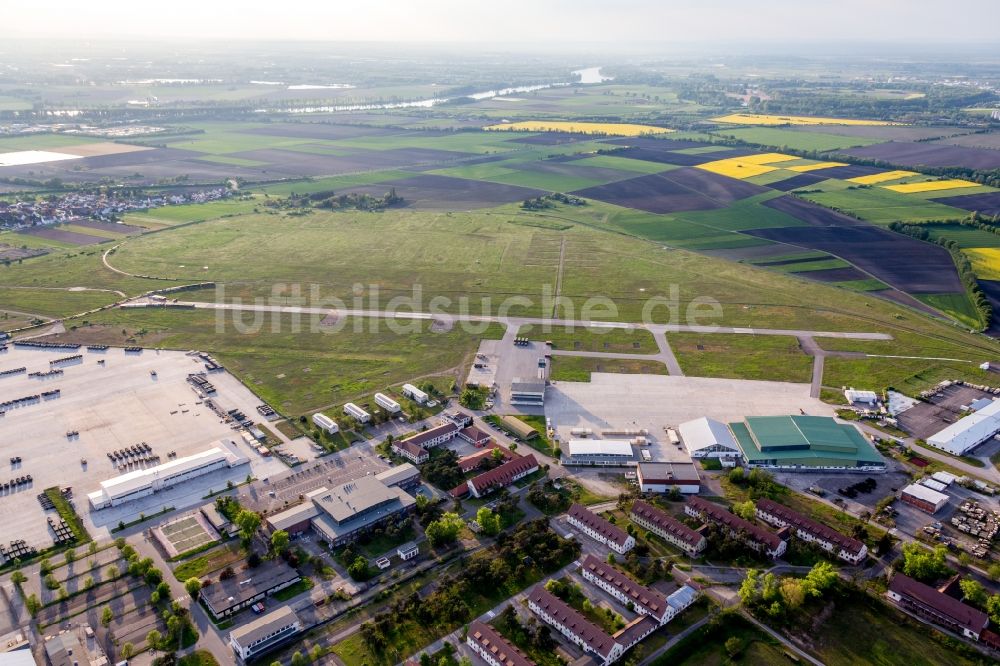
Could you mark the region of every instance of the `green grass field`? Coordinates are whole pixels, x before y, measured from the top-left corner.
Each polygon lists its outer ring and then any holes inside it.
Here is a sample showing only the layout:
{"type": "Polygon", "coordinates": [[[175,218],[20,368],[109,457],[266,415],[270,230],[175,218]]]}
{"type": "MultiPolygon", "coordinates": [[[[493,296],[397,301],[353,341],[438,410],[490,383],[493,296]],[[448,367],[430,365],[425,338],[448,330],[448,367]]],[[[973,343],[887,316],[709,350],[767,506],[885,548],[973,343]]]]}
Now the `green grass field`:
{"type": "Polygon", "coordinates": [[[574,161],[573,165],[616,169],[644,174],[658,173],[671,170],[679,167],[672,165],[633,159],[611,155],[597,155],[593,157],[589,157],[574,161]]]}
{"type": "Polygon", "coordinates": [[[733,613],[727,613],[716,621],[711,621],[681,641],[675,646],[652,662],[653,666],[671,666],[682,663],[693,666],[726,666],[736,663],[751,666],[779,666],[797,663],[789,658],[780,643],[756,627],[740,615],[733,613]],[[735,660],[730,658],[725,649],[726,641],[736,638],[742,646],[741,654],[735,660]]]}
{"type": "MultiPolygon", "coordinates": [[[[88,291],[70,291],[65,289],[15,288],[0,286],[0,310],[12,310],[52,318],[71,315],[112,303],[121,298],[112,292],[88,291]]],[[[5,269],[0,268],[0,277],[5,269]]]]}
{"type": "Polygon", "coordinates": [[[551,341],[553,349],[571,351],[605,352],[647,354],[658,353],[658,348],[650,332],[642,329],[592,328],[578,328],[545,327],[531,324],[520,327],[519,336],[541,341],[551,341]]]}
{"type": "Polygon", "coordinates": [[[870,145],[884,142],[879,140],[829,134],[818,131],[802,131],[764,127],[755,127],[742,129],[718,129],[713,131],[714,134],[731,137],[752,144],[806,151],[810,150],[825,151],[870,145]]]}
{"type": "Polygon", "coordinates": [[[364,173],[296,181],[250,188],[271,196],[287,196],[291,194],[305,194],[313,192],[336,191],[340,189],[372,184],[414,176],[409,172],[394,170],[381,170],[364,173]]]}
{"type": "Polygon", "coordinates": [[[772,191],[736,202],[728,207],[720,210],[687,212],[674,214],[676,218],[722,231],[740,231],[749,229],[804,226],[804,223],[784,213],[762,205],[766,201],[781,196],[782,192],[772,191]]]}
{"type": "Polygon", "coordinates": [[[954,241],[964,248],[1000,247],[1000,234],[995,234],[991,232],[973,227],[969,227],[958,224],[927,224],[922,227],[927,230],[932,240],[945,239],[954,241]]]}
{"type": "Polygon", "coordinates": [[[212,202],[161,207],[127,214],[124,219],[126,223],[142,226],[144,222],[148,224],[172,226],[178,224],[214,219],[226,216],[239,215],[252,212],[261,205],[261,201],[254,199],[231,199],[212,202]]]}
{"type": "Polygon", "coordinates": [[[878,187],[866,187],[825,192],[811,192],[801,195],[806,199],[825,206],[853,214],[864,220],[878,224],[887,224],[894,221],[915,222],[954,220],[968,217],[968,212],[956,208],[878,187]]]}
{"type": "Polygon", "coordinates": [[[974,307],[966,292],[950,294],[921,294],[915,295],[919,300],[951,316],[969,328],[978,328],[984,325],[978,312],[974,307]]]}
{"type": "Polygon", "coordinates": [[[777,336],[755,336],[740,334],[718,334],[676,333],[668,335],[668,341],[671,345],[685,374],[697,376],[796,382],[808,382],[811,376],[812,358],[802,352],[796,338],[777,336]]]}
{"type": "Polygon", "coordinates": [[[624,374],[668,374],[666,366],[659,361],[643,359],[605,359],[588,357],[554,356],[552,360],[552,370],[550,378],[555,381],[590,382],[592,372],[624,374]]]}
{"type": "Polygon", "coordinates": [[[292,417],[338,404],[408,380],[449,371],[463,378],[481,337],[499,338],[503,331],[495,324],[480,334],[467,334],[459,326],[447,332],[432,332],[427,322],[391,322],[383,320],[343,320],[341,331],[321,324],[322,316],[307,316],[262,316],[255,320],[253,313],[218,318],[212,311],[115,310],[90,317],[91,325],[61,335],[63,339],[123,345],[132,340],[141,345],[181,349],[202,349],[214,353],[224,365],[273,407],[292,417]]]}

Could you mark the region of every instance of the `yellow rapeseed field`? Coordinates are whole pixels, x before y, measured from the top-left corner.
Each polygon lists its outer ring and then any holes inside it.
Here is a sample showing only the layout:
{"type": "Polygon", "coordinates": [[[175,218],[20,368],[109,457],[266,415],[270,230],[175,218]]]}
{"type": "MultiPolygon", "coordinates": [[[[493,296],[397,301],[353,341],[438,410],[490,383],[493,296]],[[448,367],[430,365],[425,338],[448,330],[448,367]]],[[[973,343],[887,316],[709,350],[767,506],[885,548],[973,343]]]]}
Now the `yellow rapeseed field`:
{"type": "Polygon", "coordinates": [[[775,167],[743,161],[733,157],[732,159],[722,160],[706,163],[698,166],[698,168],[725,176],[738,179],[743,179],[771,172],[778,169],[775,167]]]}
{"type": "Polygon", "coordinates": [[[825,117],[786,116],[781,115],[751,114],[738,113],[715,118],[713,121],[734,124],[757,125],[840,125],[863,126],[880,126],[901,124],[886,121],[855,119],[844,119],[825,117]]]}
{"type": "Polygon", "coordinates": [[[792,171],[799,172],[805,172],[836,167],[847,166],[847,164],[838,162],[819,162],[812,164],[783,167],[782,168],[792,171]]]}
{"type": "Polygon", "coordinates": [[[486,130],[540,132],[568,132],[599,135],[622,136],[632,137],[645,135],[669,133],[676,130],[656,126],[620,123],[599,123],[559,121],[522,121],[524,122],[505,123],[487,126],[482,129],[486,130]]]}
{"type": "Polygon", "coordinates": [[[1000,248],[969,248],[962,250],[969,258],[976,276],[982,280],[1000,280],[1000,248]]]}
{"type": "Polygon", "coordinates": [[[746,163],[754,164],[767,165],[782,162],[798,160],[799,158],[794,156],[777,153],[762,153],[738,157],[730,159],[746,163]]]}
{"type": "Polygon", "coordinates": [[[930,181],[918,182],[903,184],[882,186],[886,189],[902,193],[916,193],[945,190],[973,187],[978,187],[978,183],[957,179],[950,179],[948,180],[930,181]]]}
{"type": "Polygon", "coordinates": [[[848,179],[848,182],[865,185],[870,185],[900,179],[906,177],[920,175],[914,172],[902,170],[895,170],[864,176],[856,177],[848,179]]]}

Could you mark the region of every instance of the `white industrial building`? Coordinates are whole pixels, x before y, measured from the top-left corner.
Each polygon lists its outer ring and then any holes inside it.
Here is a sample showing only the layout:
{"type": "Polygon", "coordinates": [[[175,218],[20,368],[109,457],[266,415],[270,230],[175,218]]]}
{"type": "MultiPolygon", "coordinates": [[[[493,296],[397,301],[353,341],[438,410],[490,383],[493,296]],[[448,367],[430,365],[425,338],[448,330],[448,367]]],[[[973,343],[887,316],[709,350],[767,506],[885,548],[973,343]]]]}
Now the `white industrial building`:
{"type": "Polygon", "coordinates": [[[334,434],[340,431],[338,424],[329,417],[322,413],[315,413],[312,417],[312,422],[318,427],[330,434],[334,434]]]}
{"type": "Polygon", "coordinates": [[[927,444],[955,455],[963,455],[1000,432],[1000,401],[993,401],[992,403],[954,423],[927,439],[927,444]]]}
{"type": "Polygon", "coordinates": [[[190,456],[175,459],[154,467],[138,470],[101,482],[99,490],[87,495],[93,509],[97,510],[126,503],[165,490],[185,481],[202,476],[223,468],[231,468],[249,462],[247,458],[226,447],[220,443],[220,445],[190,456]]]}
{"type": "Polygon", "coordinates": [[[422,405],[428,402],[429,398],[427,393],[410,384],[404,384],[402,387],[402,392],[404,396],[422,405]]]}
{"type": "Polygon", "coordinates": [[[301,621],[293,610],[287,606],[282,606],[277,609],[252,621],[230,632],[230,644],[241,664],[256,656],[273,649],[301,631],[302,627],[301,621]]]}
{"type": "Polygon", "coordinates": [[[949,496],[924,485],[914,483],[904,488],[900,492],[900,500],[913,506],[925,512],[933,515],[947,504],[949,500],[949,496]]]}
{"type": "Polygon", "coordinates": [[[850,405],[860,405],[875,406],[878,402],[878,396],[875,392],[862,390],[848,389],[844,391],[845,398],[850,405]]]}
{"type": "Polygon", "coordinates": [[[568,442],[565,464],[578,465],[613,466],[633,466],[637,464],[631,442],[627,440],[607,440],[573,439],[568,442]]]}
{"type": "Polygon", "coordinates": [[[347,415],[353,418],[360,423],[368,423],[371,419],[371,415],[359,406],[353,403],[346,403],[343,408],[343,412],[347,415]]]}
{"type": "Polygon", "coordinates": [[[400,412],[401,408],[400,404],[388,396],[382,393],[375,393],[374,398],[375,403],[391,414],[396,414],[400,412]]]}
{"type": "Polygon", "coordinates": [[[683,443],[691,458],[738,458],[741,454],[740,449],[728,426],[721,422],[707,417],[704,417],[683,423],[678,428],[683,443]]]}

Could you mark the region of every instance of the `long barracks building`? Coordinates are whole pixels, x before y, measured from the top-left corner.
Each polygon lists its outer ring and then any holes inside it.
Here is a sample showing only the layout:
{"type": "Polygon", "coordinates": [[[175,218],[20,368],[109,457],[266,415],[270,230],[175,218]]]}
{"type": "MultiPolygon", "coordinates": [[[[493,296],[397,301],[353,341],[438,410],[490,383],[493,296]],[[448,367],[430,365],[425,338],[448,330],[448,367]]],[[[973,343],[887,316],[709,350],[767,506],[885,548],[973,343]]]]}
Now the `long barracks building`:
{"type": "Polygon", "coordinates": [[[685,513],[691,516],[714,523],[720,526],[733,538],[741,541],[750,548],[758,552],[762,552],[773,558],[778,558],[784,553],[787,547],[787,542],[776,534],[738,516],[732,513],[723,507],[696,496],[688,498],[685,508],[685,513]]]}

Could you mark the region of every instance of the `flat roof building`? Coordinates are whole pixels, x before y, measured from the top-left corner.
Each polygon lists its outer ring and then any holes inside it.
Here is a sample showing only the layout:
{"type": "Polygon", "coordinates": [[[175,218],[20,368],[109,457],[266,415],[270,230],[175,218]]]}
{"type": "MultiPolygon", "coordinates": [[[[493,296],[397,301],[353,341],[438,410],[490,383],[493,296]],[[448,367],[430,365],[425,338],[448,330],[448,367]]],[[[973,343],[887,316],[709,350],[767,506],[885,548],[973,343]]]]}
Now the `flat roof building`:
{"type": "Polygon", "coordinates": [[[360,423],[364,424],[371,421],[371,415],[366,411],[354,403],[346,403],[343,408],[343,413],[353,418],[360,423]]]}
{"type": "Polygon", "coordinates": [[[689,527],[665,512],[642,500],[635,500],[632,506],[630,516],[632,522],[652,532],[682,550],[691,557],[695,557],[707,547],[707,540],[703,534],[689,527]]]}
{"type": "Polygon", "coordinates": [[[631,442],[627,440],[611,440],[573,439],[568,442],[565,464],[599,466],[634,466],[636,462],[631,442]]]}
{"type": "Polygon", "coordinates": [[[282,606],[257,618],[251,622],[233,630],[230,634],[230,644],[240,662],[245,662],[250,659],[274,649],[297,634],[302,628],[301,621],[293,610],[287,606],[282,606]]]}
{"type": "Polygon", "coordinates": [[[312,527],[333,546],[352,541],[358,534],[386,521],[406,514],[413,510],[416,504],[414,498],[398,487],[388,487],[373,477],[368,476],[336,486],[312,499],[320,512],[312,521],[312,527]]]}
{"type": "Polygon", "coordinates": [[[955,455],[963,455],[1000,432],[1000,400],[997,400],[952,424],[926,439],[927,444],[955,455]]]}
{"type": "Polygon", "coordinates": [[[429,398],[427,393],[410,384],[404,384],[402,387],[402,392],[404,396],[422,405],[428,402],[429,398]]]}
{"type": "Polygon", "coordinates": [[[382,393],[374,393],[374,400],[376,404],[384,409],[391,414],[396,414],[401,411],[401,407],[398,402],[397,402],[388,396],[382,393]]]}
{"type": "Polygon", "coordinates": [[[625,554],[635,546],[635,539],[625,531],[581,505],[573,503],[567,513],[567,521],[572,525],[586,534],[593,539],[607,546],[619,554],[625,554]]]}
{"type": "Polygon", "coordinates": [[[266,521],[270,531],[283,530],[293,533],[301,533],[311,527],[333,547],[352,541],[363,532],[391,520],[402,517],[412,511],[416,504],[414,498],[398,486],[388,486],[377,477],[366,476],[331,488],[322,487],[307,493],[305,502],[268,517],[266,521]]]}
{"type": "Polygon", "coordinates": [[[949,500],[949,496],[924,485],[918,484],[912,484],[903,488],[900,492],[900,500],[932,515],[945,506],[949,500]]]}
{"type": "Polygon", "coordinates": [[[776,527],[790,527],[797,537],[809,543],[815,543],[828,552],[851,564],[857,565],[867,557],[867,546],[859,540],[848,536],[824,524],[814,520],[768,498],[763,498],[756,502],[756,514],[758,518],[776,527]]]}
{"type": "Polygon", "coordinates": [[[741,453],[738,444],[726,424],[706,417],[697,419],[680,424],[678,430],[681,440],[691,458],[702,458],[715,457],[720,458],[739,457],[741,453]]]}
{"type": "Polygon", "coordinates": [[[138,470],[101,482],[99,490],[88,494],[89,502],[94,510],[120,505],[172,487],[185,481],[205,475],[220,469],[229,468],[248,463],[249,459],[221,443],[217,446],[193,455],[175,459],[150,468],[138,470]]]}
{"type": "Polygon", "coordinates": [[[339,432],[339,426],[333,419],[322,413],[318,412],[312,415],[312,423],[329,434],[334,434],[339,432]]]}
{"type": "Polygon", "coordinates": [[[666,493],[675,487],[680,493],[691,494],[697,494],[700,489],[700,477],[696,467],[693,463],[651,462],[639,462],[637,472],[637,479],[641,492],[660,493],[666,493]]]}
{"type": "Polygon", "coordinates": [[[797,415],[784,416],[747,417],[744,422],[729,423],[729,427],[739,446],[744,460],[748,466],[803,471],[849,470],[854,471],[885,472],[885,462],[875,448],[854,425],[839,423],[829,417],[797,415]]]}
{"type": "Polygon", "coordinates": [[[533,381],[516,378],[511,382],[511,404],[517,405],[538,406],[543,406],[546,386],[545,381],[533,381]]]}
{"type": "Polygon", "coordinates": [[[685,507],[685,514],[715,523],[725,530],[730,537],[741,541],[753,550],[767,554],[771,558],[780,557],[785,551],[787,547],[787,542],[777,535],[732,513],[723,507],[696,496],[688,497],[685,507]]]}
{"type": "Polygon", "coordinates": [[[410,489],[420,484],[420,471],[412,464],[406,462],[379,473],[374,477],[388,487],[399,487],[405,489],[410,489]]]}
{"type": "Polygon", "coordinates": [[[237,572],[235,577],[224,580],[218,580],[201,590],[200,597],[216,619],[224,618],[263,599],[268,595],[290,586],[299,581],[300,577],[296,570],[280,559],[266,560],[257,567],[237,572]]]}

